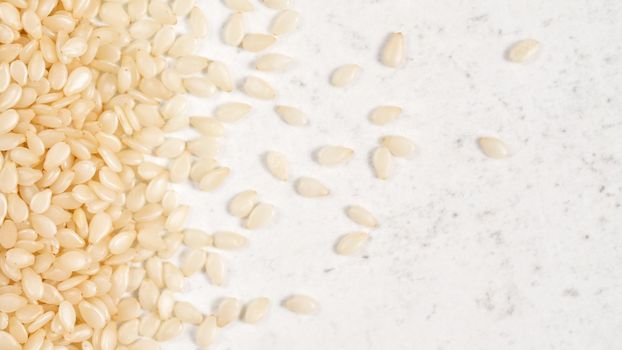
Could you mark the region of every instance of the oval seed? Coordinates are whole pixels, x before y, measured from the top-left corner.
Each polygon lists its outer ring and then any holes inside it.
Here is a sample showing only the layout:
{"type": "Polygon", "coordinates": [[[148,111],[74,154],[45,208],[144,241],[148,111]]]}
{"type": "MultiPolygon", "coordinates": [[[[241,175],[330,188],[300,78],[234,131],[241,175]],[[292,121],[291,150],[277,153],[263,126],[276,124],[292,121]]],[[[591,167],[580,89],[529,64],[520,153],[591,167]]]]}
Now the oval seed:
{"type": "Polygon", "coordinates": [[[274,209],[273,205],[265,203],[260,203],[256,205],[250,213],[246,220],[245,227],[252,230],[260,228],[264,226],[271,220],[274,215],[274,209]]]}
{"type": "Polygon", "coordinates": [[[247,0],[225,0],[225,5],[231,9],[231,10],[243,12],[253,11],[254,10],[254,6],[247,0]]]}
{"type": "Polygon", "coordinates": [[[247,33],[243,38],[241,43],[241,47],[246,50],[252,52],[259,52],[264,50],[273,45],[276,41],[276,37],[273,35],[258,33],[247,33]]]}
{"type": "Polygon", "coordinates": [[[248,303],[245,309],[243,320],[247,323],[253,324],[258,322],[265,317],[269,309],[270,305],[270,300],[264,297],[260,297],[252,300],[248,303]]]}
{"type": "Polygon", "coordinates": [[[181,17],[188,15],[194,7],[193,8],[195,1],[193,0],[175,0],[172,5],[172,9],[175,15],[181,17]]]}
{"type": "Polygon", "coordinates": [[[284,301],[284,306],[290,311],[294,313],[301,314],[313,314],[318,311],[318,307],[317,302],[310,297],[305,295],[293,295],[284,301]]]}
{"type": "Polygon", "coordinates": [[[194,95],[201,97],[210,97],[217,92],[217,87],[206,77],[193,77],[183,79],[183,85],[188,92],[194,95]]]}
{"type": "Polygon", "coordinates": [[[291,57],[285,55],[274,53],[270,53],[258,58],[255,62],[255,66],[257,70],[262,71],[271,71],[284,70],[292,64],[293,60],[291,57]]]}
{"type": "Polygon", "coordinates": [[[266,154],[265,159],[266,166],[272,175],[278,179],[284,181],[288,181],[288,162],[284,155],[278,152],[271,151],[266,154]]]}
{"type": "Polygon", "coordinates": [[[197,249],[191,249],[185,256],[182,262],[181,269],[182,273],[186,276],[190,276],[200,271],[204,265],[206,260],[206,255],[204,251],[197,249]]]}
{"type": "Polygon", "coordinates": [[[373,152],[372,159],[372,165],[374,169],[376,177],[380,179],[385,180],[389,177],[392,165],[392,157],[390,152],[388,148],[384,147],[379,147],[373,152]]]}
{"type": "Polygon", "coordinates": [[[178,318],[171,318],[164,321],[160,326],[155,336],[155,340],[161,342],[170,340],[180,335],[183,330],[183,326],[181,322],[178,318]]]}
{"type": "Polygon", "coordinates": [[[223,28],[222,37],[224,43],[228,45],[237,47],[241,44],[245,34],[245,28],[244,19],[242,13],[233,13],[229,18],[225,24],[223,28]]]}
{"type": "Polygon", "coordinates": [[[207,117],[190,117],[190,124],[199,132],[205,136],[211,136],[216,137],[224,135],[224,127],[222,123],[218,119],[207,117]]]}
{"type": "Polygon", "coordinates": [[[350,233],[343,236],[339,239],[335,249],[338,254],[343,255],[351,255],[360,249],[369,238],[369,234],[362,232],[353,232],[355,233],[350,233]]]}
{"type": "Polygon", "coordinates": [[[298,12],[291,10],[283,10],[276,15],[273,21],[271,29],[272,33],[277,36],[290,33],[294,31],[297,27],[300,16],[298,12]]]}
{"type": "Polygon", "coordinates": [[[152,313],[147,313],[140,319],[139,332],[140,335],[146,337],[153,337],[157,331],[159,327],[161,322],[157,315],[152,313]]]}
{"type": "Polygon", "coordinates": [[[381,62],[386,66],[390,67],[395,68],[399,66],[403,63],[405,54],[404,43],[404,35],[399,32],[390,34],[381,52],[381,62]]]}
{"type": "Polygon", "coordinates": [[[103,329],[106,323],[105,313],[100,308],[93,304],[83,299],[78,305],[81,317],[85,323],[94,329],[103,329]]]}
{"type": "Polygon", "coordinates": [[[27,299],[16,294],[10,293],[7,293],[0,295],[0,312],[11,313],[16,311],[21,308],[27,304],[27,299]]]}
{"type": "Polygon", "coordinates": [[[497,138],[491,137],[478,137],[478,143],[481,150],[485,155],[491,158],[498,159],[506,158],[509,154],[508,149],[504,142],[497,138]]]}
{"type": "MultiPolygon", "coordinates": [[[[207,18],[201,9],[197,7],[193,7],[190,13],[189,22],[191,30],[192,35],[197,38],[203,38],[207,36],[209,28],[208,26],[208,22],[207,18]]],[[[184,0],[177,0],[180,1],[184,0]]]]}
{"type": "Polygon", "coordinates": [[[23,348],[22,347],[18,342],[13,336],[13,335],[9,333],[4,331],[0,331],[0,344],[2,344],[4,349],[9,350],[20,350],[23,348]]]}
{"type": "Polygon", "coordinates": [[[290,0],[263,0],[263,4],[268,7],[270,8],[277,9],[284,9],[290,7],[290,0]]]}
{"type": "Polygon", "coordinates": [[[80,92],[87,88],[93,79],[93,75],[91,71],[88,67],[78,67],[69,74],[66,84],[64,85],[63,92],[66,95],[72,95],[80,92]]]}
{"type": "Polygon", "coordinates": [[[402,108],[397,106],[390,106],[381,106],[374,109],[370,115],[370,120],[373,124],[380,125],[384,125],[396,119],[402,112],[402,108]]]}
{"type": "Polygon", "coordinates": [[[256,205],[258,198],[257,192],[253,190],[249,190],[240,193],[233,197],[229,204],[228,209],[229,213],[235,217],[244,218],[248,216],[255,205],[256,205]]]}
{"type": "Polygon", "coordinates": [[[250,104],[235,102],[220,105],[215,112],[215,117],[222,122],[227,123],[232,123],[238,121],[244,117],[250,112],[252,108],[250,104]]]}
{"type": "Polygon", "coordinates": [[[297,193],[304,197],[321,197],[326,196],[330,194],[330,192],[327,187],[317,180],[313,178],[307,177],[302,177],[298,179],[296,185],[296,189],[297,193]]]}
{"type": "Polygon", "coordinates": [[[163,272],[165,285],[168,289],[172,291],[179,292],[183,290],[184,282],[184,276],[178,267],[168,262],[163,265],[163,272]]]}
{"type": "Polygon", "coordinates": [[[344,87],[352,83],[360,74],[362,69],[359,65],[353,64],[347,64],[339,67],[333,71],[330,81],[333,86],[338,87],[344,87]]]}
{"type": "Polygon", "coordinates": [[[335,146],[329,145],[321,148],[317,153],[317,162],[321,165],[328,166],[337,165],[346,162],[351,159],[354,153],[352,149],[346,147],[340,146],[335,146]]]}
{"type": "Polygon", "coordinates": [[[214,84],[219,89],[226,92],[230,92],[234,90],[234,85],[228,69],[226,65],[222,62],[217,61],[213,61],[209,63],[207,74],[209,78],[214,84]]]}
{"type": "Polygon", "coordinates": [[[199,189],[203,191],[209,192],[213,191],[218,188],[219,188],[229,175],[230,171],[228,167],[222,167],[208,172],[206,175],[201,178],[199,185],[199,189]]]}
{"type": "Polygon", "coordinates": [[[398,157],[408,157],[412,155],[415,151],[415,147],[414,143],[407,138],[402,136],[391,135],[383,137],[381,141],[382,145],[389,149],[392,155],[398,157]]]}
{"type": "Polygon", "coordinates": [[[275,110],[282,120],[288,124],[294,126],[304,126],[308,124],[308,121],[306,116],[303,112],[298,109],[294,107],[281,105],[276,105],[275,110]]]}
{"type": "Polygon", "coordinates": [[[216,317],[211,315],[205,317],[203,321],[199,326],[196,331],[196,335],[195,339],[197,344],[202,348],[206,348],[211,345],[214,341],[217,335],[219,330],[216,317]]]}
{"type": "Polygon", "coordinates": [[[239,301],[235,298],[224,298],[219,304],[216,316],[217,318],[217,323],[218,327],[225,327],[233,321],[238,319],[240,314],[241,308],[239,301]]]}
{"type": "Polygon", "coordinates": [[[207,276],[211,283],[218,286],[222,285],[224,281],[225,273],[225,267],[224,262],[222,258],[219,254],[213,253],[209,253],[207,256],[205,266],[207,276]]]}
{"type": "Polygon", "coordinates": [[[203,316],[199,310],[190,303],[181,301],[175,303],[174,312],[175,316],[183,322],[191,324],[200,324],[203,320],[203,316]]]}
{"type": "Polygon", "coordinates": [[[509,61],[515,63],[522,63],[527,61],[534,57],[539,50],[540,44],[537,40],[531,39],[524,39],[513,44],[508,50],[506,56],[509,61]]]}
{"type": "Polygon", "coordinates": [[[244,92],[251,97],[267,100],[276,98],[276,93],[272,86],[264,80],[254,76],[250,76],[245,79],[243,87],[244,92]]]}
{"type": "Polygon", "coordinates": [[[214,242],[213,244],[215,248],[229,250],[239,249],[247,245],[247,238],[237,233],[224,231],[214,232],[213,237],[214,242]]]}
{"type": "Polygon", "coordinates": [[[126,345],[130,344],[136,341],[139,337],[139,331],[140,321],[136,319],[130,320],[120,325],[118,331],[117,336],[119,343],[126,345]]]}
{"type": "Polygon", "coordinates": [[[349,218],[355,222],[361,225],[369,227],[374,228],[378,226],[377,220],[370,211],[360,206],[356,205],[352,205],[348,207],[346,212],[349,218]]]}

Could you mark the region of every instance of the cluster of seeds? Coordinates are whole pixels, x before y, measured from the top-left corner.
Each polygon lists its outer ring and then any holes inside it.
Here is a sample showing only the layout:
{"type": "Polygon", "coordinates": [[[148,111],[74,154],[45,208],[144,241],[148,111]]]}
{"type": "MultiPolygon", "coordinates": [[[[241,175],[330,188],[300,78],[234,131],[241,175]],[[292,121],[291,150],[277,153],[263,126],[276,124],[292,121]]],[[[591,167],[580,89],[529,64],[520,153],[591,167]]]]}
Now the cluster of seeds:
{"type": "MultiPolygon", "coordinates": [[[[209,233],[184,227],[189,210],[169,184],[190,182],[203,191],[216,191],[227,179],[231,170],[215,161],[219,150],[217,139],[225,134],[225,125],[240,121],[252,111],[252,105],[232,101],[218,106],[213,116],[188,116],[185,112],[187,94],[205,98],[236,89],[226,63],[195,55],[200,40],[209,34],[208,18],[192,0],[82,0],[11,0],[0,3],[0,216],[0,348],[8,350],[30,349],[49,350],[97,349],[108,350],[151,350],[181,334],[185,325],[195,326],[196,343],[204,349],[213,343],[220,329],[240,318],[249,323],[259,322],[270,309],[270,301],[262,296],[248,302],[242,313],[241,301],[231,297],[222,300],[213,314],[205,315],[190,303],[176,300],[176,293],[183,292],[185,278],[203,271],[212,285],[223,285],[226,275],[224,260],[217,250],[237,250],[247,246],[247,239],[238,233],[223,231],[209,233]],[[196,135],[189,139],[174,137],[171,133],[191,129],[196,135]],[[171,260],[183,249],[180,265],[171,260]],[[177,29],[182,20],[187,22],[187,32],[177,29]]],[[[289,8],[289,0],[263,0],[263,4],[278,11],[267,33],[246,33],[245,14],[255,8],[248,0],[224,0],[225,5],[233,11],[222,28],[222,42],[252,52],[262,52],[296,28],[300,15],[289,8]]],[[[258,229],[268,224],[274,215],[273,205],[259,201],[257,191],[249,190],[237,194],[228,205],[230,214],[243,220],[246,229],[258,229]]],[[[388,179],[393,157],[409,157],[416,147],[404,136],[385,136],[371,158],[377,178],[388,179]]],[[[387,67],[399,67],[405,60],[404,35],[392,32],[383,47],[378,60],[387,67]]],[[[317,150],[316,161],[325,167],[349,162],[355,151],[344,146],[328,145],[317,150]]],[[[270,101],[278,95],[273,87],[262,78],[247,76],[241,88],[249,97],[270,101]]],[[[295,180],[295,191],[303,197],[326,197],[331,191],[317,179],[304,176],[295,180]]],[[[284,54],[268,53],[255,59],[256,70],[269,72],[286,69],[294,61],[284,54]]],[[[350,256],[371,237],[365,232],[352,232],[338,239],[336,253],[350,256]]],[[[289,181],[288,164],[284,154],[272,151],[265,155],[265,165],[277,180],[289,181]]],[[[319,307],[309,295],[291,295],[282,305],[296,314],[313,314],[319,307]]],[[[329,81],[338,88],[354,82],[363,70],[354,63],[336,68],[329,81]]],[[[293,106],[277,105],[274,110],[288,124],[299,127],[309,124],[305,114],[293,106]]],[[[345,212],[355,223],[373,229],[379,222],[368,210],[353,204],[345,212]]],[[[517,43],[508,53],[509,60],[522,63],[536,52],[537,42],[528,40],[517,43]]],[[[382,106],[373,111],[369,119],[378,126],[390,123],[403,112],[399,106],[382,106]]],[[[498,159],[509,154],[502,140],[483,136],[478,142],[484,153],[498,159]]]]}
{"type": "MultiPolygon", "coordinates": [[[[182,333],[184,325],[195,325],[197,345],[208,348],[222,328],[241,317],[241,302],[234,298],[223,298],[213,315],[205,315],[189,302],[176,301],[175,293],[183,292],[185,278],[204,270],[209,281],[216,286],[225,283],[225,263],[217,250],[238,250],[247,245],[247,239],[238,233],[221,231],[209,235],[201,230],[184,228],[189,209],[168,185],[190,181],[203,191],[213,191],[223,185],[231,170],[214,159],[220,149],[216,139],[224,135],[225,124],[237,122],[249,114],[253,106],[238,101],[221,104],[212,117],[186,115],[186,94],[206,98],[218,93],[234,91],[234,82],[225,63],[195,55],[198,44],[209,32],[208,19],[192,0],[135,0],[121,1],[77,0],[13,0],[0,3],[0,188],[0,348],[5,349],[55,349],[150,350],[182,333]],[[185,140],[168,134],[192,128],[197,135],[185,140]],[[177,29],[181,20],[187,22],[187,33],[177,29]],[[182,248],[181,264],[171,261],[182,248]]],[[[227,0],[226,5],[235,11],[223,29],[224,42],[256,53],[271,46],[278,37],[296,29],[299,13],[288,9],[288,1],[265,0],[267,6],[278,9],[269,34],[245,33],[243,13],[254,7],[246,0],[227,0]]],[[[229,206],[232,214],[245,219],[245,228],[254,229],[264,226],[273,215],[273,205],[258,202],[254,190],[237,195],[229,206]]],[[[245,78],[243,89],[251,98],[272,99],[277,94],[266,81],[252,76],[245,78]]],[[[249,301],[241,318],[248,323],[257,323],[268,313],[270,300],[260,297],[249,301]]],[[[264,71],[284,70],[292,61],[288,56],[272,53],[256,59],[256,69],[264,71]]],[[[296,108],[277,108],[291,124],[305,125],[306,120],[296,108]]],[[[297,312],[310,312],[315,303],[310,299],[293,299],[289,308],[297,312]]]]}

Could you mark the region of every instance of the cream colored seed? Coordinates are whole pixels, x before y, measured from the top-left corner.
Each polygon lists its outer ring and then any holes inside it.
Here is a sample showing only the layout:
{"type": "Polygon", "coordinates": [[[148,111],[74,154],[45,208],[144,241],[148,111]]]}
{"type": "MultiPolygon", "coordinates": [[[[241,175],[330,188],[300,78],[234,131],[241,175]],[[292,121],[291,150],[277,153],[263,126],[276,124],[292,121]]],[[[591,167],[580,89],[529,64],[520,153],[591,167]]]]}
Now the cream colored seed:
{"type": "Polygon", "coordinates": [[[140,339],[133,343],[128,346],[128,350],[160,350],[160,346],[159,343],[154,340],[150,339],[148,339],[142,338],[144,339],[140,339]]]}
{"type": "Polygon", "coordinates": [[[171,182],[176,183],[180,183],[188,180],[189,175],[191,170],[192,160],[191,156],[188,152],[184,152],[172,162],[169,168],[170,178],[171,182]]]}
{"type": "Polygon", "coordinates": [[[157,331],[160,325],[161,321],[157,315],[153,313],[147,313],[140,319],[139,330],[139,335],[146,337],[153,337],[157,331]]]}
{"type": "Polygon", "coordinates": [[[268,34],[256,33],[247,33],[243,38],[241,43],[241,47],[246,50],[252,52],[259,52],[264,50],[273,45],[276,41],[276,36],[268,34]]]}
{"type": "Polygon", "coordinates": [[[268,7],[275,9],[284,9],[289,7],[290,5],[290,0],[263,0],[263,4],[268,7]]]}
{"type": "Polygon", "coordinates": [[[250,76],[245,79],[243,87],[244,92],[251,97],[259,99],[268,100],[276,98],[276,93],[272,86],[264,80],[254,76],[250,76]]]}
{"type": "Polygon", "coordinates": [[[308,124],[307,118],[305,114],[297,108],[289,106],[277,105],[275,108],[275,110],[282,120],[288,124],[294,126],[304,126],[308,124]]]}
{"type": "Polygon", "coordinates": [[[266,166],[272,175],[278,179],[282,181],[288,181],[288,162],[285,156],[281,153],[272,151],[266,153],[265,160],[266,166]]]}
{"type": "Polygon", "coordinates": [[[491,158],[500,159],[505,158],[510,155],[507,147],[503,141],[497,138],[491,137],[480,137],[477,141],[480,148],[483,153],[487,156],[491,158]]]}
{"type": "Polygon", "coordinates": [[[3,348],[7,350],[20,350],[23,348],[22,347],[14,337],[13,335],[9,333],[4,331],[0,331],[0,344],[3,344],[3,348]]]}
{"type": "Polygon", "coordinates": [[[518,63],[522,63],[527,61],[534,57],[538,51],[540,47],[540,43],[536,40],[532,39],[524,39],[513,44],[508,50],[506,55],[507,59],[511,62],[518,63]]]}
{"type": "Polygon", "coordinates": [[[352,149],[346,147],[340,146],[328,145],[320,148],[316,155],[317,161],[320,165],[329,166],[337,165],[346,162],[351,159],[354,153],[352,149]]]}
{"type": "Polygon", "coordinates": [[[216,316],[210,315],[205,317],[203,321],[196,330],[196,334],[195,338],[196,342],[201,348],[205,349],[213,343],[219,331],[217,320],[216,316]]]}
{"type": "Polygon", "coordinates": [[[230,172],[229,168],[225,167],[221,167],[210,171],[202,177],[199,183],[199,189],[203,191],[210,192],[215,190],[220,187],[227,178],[230,172]]]}
{"type": "Polygon", "coordinates": [[[381,52],[381,62],[386,66],[390,67],[395,68],[399,66],[403,63],[405,56],[405,51],[404,36],[402,33],[398,32],[389,34],[381,52]]]}
{"type": "Polygon", "coordinates": [[[181,301],[175,303],[174,312],[175,316],[183,322],[186,323],[198,325],[203,321],[203,316],[199,310],[189,302],[185,302],[181,301]]]}
{"type": "Polygon", "coordinates": [[[293,295],[284,301],[283,305],[290,311],[294,313],[307,315],[316,313],[318,310],[318,306],[316,301],[310,297],[305,295],[293,295]]]}
{"type": "Polygon", "coordinates": [[[328,196],[330,193],[329,189],[316,179],[308,177],[302,177],[298,179],[296,185],[296,189],[297,193],[304,197],[319,197],[328,196]]]}
{"type": "MultiPolygon", "coordinates": [[[[220,147],[218,143],[216,138],[210,137],[200,137],[192,140],[187,143],[187,148],[189,152],[193,155],[204,159],[209,161],[219,153],[220,147]]],[[[194,164],[202,162],[200,160],[194,164]]],[[[191,172],[192,175],[192,169],[191,172]]]]}
{"type": "Polygon", "coordinates": [[[223,91],[227,92],[231,92],[234,88],[234,84],[227,67],[223,62],[213,61],[209,63],[207,74],[209,78],[214,84],[217,88],[223,91]]]}
{"type": "Polygon", "coordinates": [[[247,238],[237,233],[224,231],[220,231],[213,234],[214,243],[214,247],[219,249],[232,250],[243,248],[247,245],[247,238]]]}
{"type": "Polygon", "coordinates": [[[257,70],[262,71],[274,71],[283,70],[287,68],[292,64],[293,60],[291,57],[281,54],[274,53],[270,53],[258,58],[255,62],[255,66],[257,70]]]}
{"type": "Polygon", "coordinates": [[[245,35],[245,29],[244,18],[242,13],[236,13],[231,15],[225,24],[223,28],[222,37],[224,43],[228,45],[237,47],[241,44],[243,39],[245,35]]]}
{"type": "Polygon", "coordinates": [[[0,312],[11,313],[16,311],[27,304],[27,300],[24,298],[18,295],[10,293],[7,293],[0,295],[0,312]]]}
{"type": "Polygon", "coordinates": [[[374,228],[378,226],[377,220],[370,211],[360,206],[356,205],[352,205],[347,208],[346,212],[349,218],[355,222],[361,225],[369,227],[374,228]]]}
{"type": "Polygon", "coordinates": [[[257,192],[253,190],[249,190],[240,193],[233,197],[228,206],[228,210],[230,214],[236,217],[243,218],[247,217],[257,202],[258,198],[257,192]]]}
{"type": "Polygon", "coordinates": [[[260,321],[265,317],[269,310],[270,306],[270,300],[264,297],[260,297],[252,300],[247,304],[244,312],[243,319],[246,323],[254,324],[260,321]]]}
{"type": "Polygon", "coordinates": [[[161,319],[166,319],[170,318],[173,312],[175,302],[172,294],[169,290],[164,290],[160,295],[158,299],[157,310],[159,315],[161,319]]]}
{"type": "Polygon", "coordinates": [[[183,330],[183,326],[181,322],[178,318],[172,318],[162,322],[156,334],[154,339],[160,342],[167,341],[172,339],[180,335],[183,330]]]}
{"type": "Polygon", "coordinates": [[[216,109],[215,113],[215,117],[222,122],[227,123],[232,123],[237,121],[241,119],[247,115],[251,110],[252,106],[245,103],[233,102],[221,105],[216,109]]]}
{"type": "Polygon", "coordinates": [[[225,267],[224,262],[222,258],[219,254],[215,253],[209,253],[207,256],[205,266],[207,276],[211,283],[218,286],[222,285],[224,283],[225,273],[225,267]]]}
{"type": "Polygon", "coordinates": [[[178,267],[168,262],[163,265],[163,270],[165,285],[169,290],[177,292],[181,292],[183,290],[184,282],[184,276],[178,267]]]}
{"type": "Polygon", "coordinates": [[[226,326],[232,322],[238,319],[240,314],[241,308],[240,304],[238,300],[234,298],[224,298],[219,304],[216,316],[217,318],[217,325],[222,328],[226,326]]]}
{"type": "Polygon", "coordinates": [[[362,70],[360,66],[355,64],[347,64],[339,67],[334,70],[331,76],[330,82],[333,86],[338,87],[344,87],[350,84],[355,81],[360,74],[362,70]]]}
{"type": "Polygon", "coordinates": [[[389,149],[383,146],[375,149],[372,155],[372,165],[374,169],[377,178],[384,180],[388,179],[390,175],[391,170],[392,166],[392,157],[389,149]]]}
{"type": "Polygon", "coordinates": [[[398,157],[409,157],[414,153],[416,148],[413,142],[407,138],[402,136],[390,135],[392,136],[386,136],[382,138],[382,145],[389,149],[392,155],[398,157]]]}
{"type": "Polygon", "coordinates": [[[202,269],[205,264],[206,256],[205,252],[199,249],[192,249],[185,255],[182,261],[181,270],[186,277],[190,276],[198,272],[202,269]]]}
{"type": "Polygon", "coordinates": [[[214,137],[222,136],[224,133],[224,127],[222,123],[218,119],[207,117],[190,117],[190,124],[199,132],[205,136],[209,136],[214,137]]]}
{"type": "Polygon", "coordinates": [[[273,205],[265,203],[258,203],[253,209],[250,213],[246,220],[245,227],[252,230],[260,228],[268,224],[274,215],[274,209],[273,205]]]}
{"type": "Polygon", "coordinates": [[[172,25],[176,24],[177,20],[173,12],[166,2],[158,0],[153,0],[149,2],[148,11],[149,15],[161,24],[165,25],[166,24],[172,25]]]}
{"type": "Polygon", "coordinates": [[[225,3],[227,7],[234,11],[246,12],[254,10],[254,6],[247,0],[225,0],[225,3]]]}
{"type": "Polygon", "coordinates": [[[271,29],[272,34],[279,36],[285,34],[293,32],[297,27],[300,16],[298,12],[291,10],[283,10],[276,15],[273,21],[271,29]]]}
{"type": "Polygon", "coordinates": [[[68,96],[74,94],[81,92],[88,87],[88,86],[92,81],[93,75],[90,69],[86,67],[79,67],[72,71],[69,75],[66,83],[63,89],[63,93],[68,96]]]}
{"type": "Polygon", "coordinates": [[[208,235],[203,231],[195,229],[187,229],[183,231],[183,241],[186,246],[191,247],[199,248],[212,245],[212,237],[208,235]]]}
{"type": "Polygon", "coordinates": [[[397,106],[392,106],[386,105],[388,106],[382,106],[378,107],[371,112],[370,116],[370,120],[373,124],[380,125],[384,125],[396,119],[402,112],[402,108],[397,106]]]}
{"type": "Polygon", "coordinates": [[[203,38],[207,36],[209,29],[208,22],[207,18],[201,9],[197,7],[193,7],[190,13],[189,23],[190,25],[192,35],[197,38],[203,38]]]}
{"type": "Polygon", "coordinates": [[[209,78],[205,77],[194,77],[183,79],[183,85],[188,92],[194,95],[201,97],[210,97],[217,92],[217,87],[209,78]]]}
{"type": "Polygon", "coordinates": [[[369,234],[362,232],[353,232],[343,236],[339,239],[335,249],[339,255],[352,255],[357,251],[361,249],[365,242],[369,241],[369,234]]]}
{"type": "Polygon", "coordinates": [[[130,320],[120,325],[117,335],[118,342],[121,344],[128,345],[134,342],[139,338],[139,334],[140,320],[136,319],[134,320],[130,320]]]}
{"type": "Polygon", "coordinates": [[[172,9],[173,11],[176,16],[183,17],[189,14],[195,7],[194,6],[195,0],[176,0],[173,2],[172,9]]]}

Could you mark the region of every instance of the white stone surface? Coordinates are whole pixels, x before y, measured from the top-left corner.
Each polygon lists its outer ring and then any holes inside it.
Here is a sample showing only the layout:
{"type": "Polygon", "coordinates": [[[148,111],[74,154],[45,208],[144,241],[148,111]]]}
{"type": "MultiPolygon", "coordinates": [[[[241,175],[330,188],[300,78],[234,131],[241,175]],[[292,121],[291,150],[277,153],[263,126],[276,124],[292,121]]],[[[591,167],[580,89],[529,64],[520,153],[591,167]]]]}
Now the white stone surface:
{"type": "MultiPolygon", "coordinates": [[[[204,313],[214,309],[219,297],[234,296],[246,301],[259,296],[269,297],[274,303],[268,318],[256,326],[235,323],[223,331],[213,349],[301,350],[524,349],[605,350],[622,348],[622,95],[622,2],[614,0],[468,0],[395,0],[293,1],[293,8],[303,13],[299,31],[281,38],[272,51],[294,56],[298,63],[286,73],[255,73],[251,64],[256,55],[221,45],[219,28],[228,14],[221,1],[202,2],[211,24],[210,38],[203,44],[203,55],[228,62],[238,83],[249,73],[266,79],[279,91],[276,101],[253,101],[239,92],[196,102],[195,112],[210,115],[219,102],[251,101],[256,108],[247,119],[227,126],[221,162],[232,169],[231,178],[214,194],[184,190],[184,202],[194,205],[191,225],[209,230],[231,230],[246,234],[251,245],[242,252],[224,253],[230,270],[224,288],[210,286],[203,275],[191,278],[184,299],[192,300],[204,313]],[[412,138],[420,148],[413,159],[397,159],[393,177],[385,182],[373,178],[368,157],[381,136],[394,133],[412,138]],[[270,227],[248,233],[237,220],[226,213],[226,203],[235,193],[256,188],[262,201],[276,205],[277,215],[270,227]],[[341,234],[362,229],[347,218],[343,210],[350,204],[360,204],[375,213],[381,222],[364,252],[351,258],[334,255],[333,245],[341,234]],[[290,159],[291,180],[303,175],[317,177],[333,190],[329,198],[309,199],[295,195],[292,182],[278,182],[264,168],[261,156],[270,150],[280,151],[290,159]],[[378,55],[387,33],[400,30],[406,34],[408,58],[404,66],[394,71],[379,64],[378,55]],[[348,164],[327,169],[313,162],[312,153],[325,144],[342,144],[357,151],[348,164]],[[515,65],[504,60],[504,52],[514,41],[532,37],[542,42],[542,50],[533,62],[515,65]],[[291,293],[306,293],[318,299],[322,309],[317,316],[296,316],[278,305],[291,293]],[[513,156],[504,160],[487,159],[477,148],[476,137],[485,135],[500,137],[509,145],[513,156]],[[343,90],[329,86],[330,70],[347,62],[363,66],[359,81],[343,90]],[[381,128],[368,123],[368,113],[379,104],[399,104],[406,110],[402,119],[381,128]],[[296,129],[283,123],[272,109],[275,104],[295,105],[309,114],[310,126],[296,129]]],[[[249,31],[266,32],[274,12],[254,1],[258,10],[246,15],[249,31]]],[[[186,336],[164,345],[163,349],[195,349],[190,326],[186,336]]]]}

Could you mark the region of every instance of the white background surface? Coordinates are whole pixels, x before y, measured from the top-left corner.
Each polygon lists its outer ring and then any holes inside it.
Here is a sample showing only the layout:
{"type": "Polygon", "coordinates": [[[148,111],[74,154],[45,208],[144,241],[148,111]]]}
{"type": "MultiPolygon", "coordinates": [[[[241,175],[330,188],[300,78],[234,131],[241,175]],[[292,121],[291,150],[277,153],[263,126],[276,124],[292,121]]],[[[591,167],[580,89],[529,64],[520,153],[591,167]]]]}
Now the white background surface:
{"type": "MultiPolygon", "coordinates": [[[[210,19],[212,31],[201,52],[209,58],[226,61],[238,80],[251,73],[270,81],[280,94],[275,102],[253,101],[239,92],[198,102],[194,113],[209,114],[219,102],[251,101],[256,108],[249,118],[227,127],[220,162],[232,168],[231,178],[214,194],[185,190],[184,201],[193,205],[191,225],[209,230],[234,230],[248,235],[251,244],[245,251],[225,254],[229,270],[225,288],[210,287],[203,275],[191,278],[185,297],[209,313],[220,297],[234,296],[244,300],[267,295],[275,304],[268,318],[257,327],[236,323],[223,331],[214,349],[301,350],[522,349],[622,349],[622,250],[622,102],[622,2],[615,0],[469,0],[323,0],[294,2],[293,7],[304,15],[298,32],[281,38],[273,50],[296,57],[298,64],[288,72],[263,74],[251,70],[256,55],[222,45],[218,34],[229,11],[218,1],[200,2],[210,19]],[[226,203],[234,194],[250,188],[258,190],[262,201],[273,203],[278,210],[274,223],[265,229],[247,233],[226,211],[226,203]],[[362,229],[345,217],[343,208],[354,203],[370,208],[382,221],[362,255],[341,258],[333,253],[333,244],[341,234],[362,229]],[[393,176],[387,183],[373,178],[368,159],[380,136],[397,133],[414,139],[420,149],[413,159],[397,159],[393,176]],[[330,198],[307,199],[294,194],[292,181],[284,184],[269,176],[260,158],[268,150],[278,150],[290,158],[292,179],[302,175],[318,177],[333,190],[330,198]],[[406,33],[409,61],[396,71],[379,65],[377,55],[386,35],[394,30],[406,33]],[[342,144],[357,150],[354,159],[344,166],[323,169],[313,161],[312,152],[324,144],[342,144]],[[536,61],[521,66],[502,59],[507,46],[522,38],[535,38],[543,44],[536,61]],[[312,294],[321,304],[321,313],[312,317],[295,316],[278,305],[290,293],[312,294]],[[365,71],[355,85],[340,91],[327,84],[331,70],[344,63],[359,63],[365,71]],[[501,161],[484,158],[474,141],[485,134],[505,139],[514,155],[501,161]],[[405,108],[403,119],[380,128],[367,122],[368,111],[381,104],[398,104],[405,108]],[[310,127],[299,129],[284,124],[272,110],[275,103],[297,106],[309,114],[310,127]]],[[[266,32],[274,12],[255,2],[257,10],[246,17],[249,31],[266,32]]],[[[190,335],[165,345],[164,349],[195,349],[190,335]]]]}

